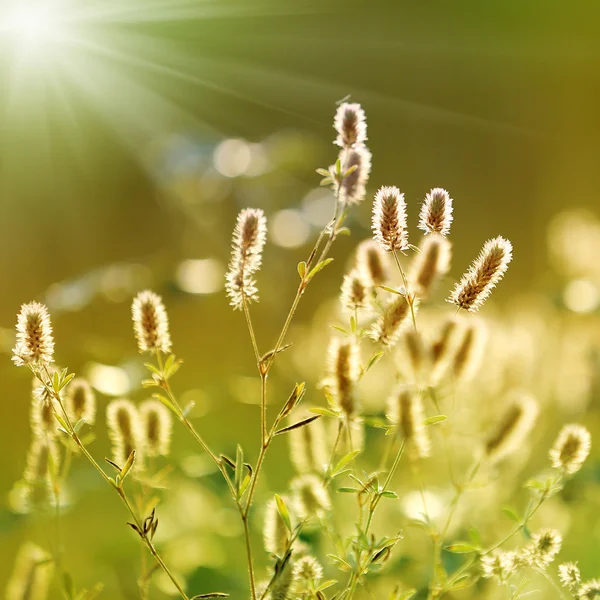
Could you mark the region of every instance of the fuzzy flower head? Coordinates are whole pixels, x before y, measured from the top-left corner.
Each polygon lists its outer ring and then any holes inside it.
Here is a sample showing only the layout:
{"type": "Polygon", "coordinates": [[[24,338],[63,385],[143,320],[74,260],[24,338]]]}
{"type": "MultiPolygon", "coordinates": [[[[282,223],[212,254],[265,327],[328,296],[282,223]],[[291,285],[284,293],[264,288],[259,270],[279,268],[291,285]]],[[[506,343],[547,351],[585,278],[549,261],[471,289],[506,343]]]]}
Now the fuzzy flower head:
{"type": "Polygon", "coordinates": [[[429,456],[430,452],[430,441],[427,428],[423,426],[424,416],[421,396],[407,389],[403,388],[392,394],[388,401],[388,418],[392,424],[396,426],[397,430],[406,442],[410,452],[414,458],[425,458],[429,456]]]}
{"type": "Polygon", "coordinates": [[[38,302],[33,302],[22,306],[18,316],[17,325],[16,345],[13,351],[13,362],[18,366],[28,365],[37,367],[53,363],[54,343],[50,316],[46,307],[38,302]]]}
{"type": "Polygon", "coordinates": [[[448,300],[458,307],[471,312],[476,312],[489,296],[496,285],[504,276],[512,259],[512,246],[509,241],[499,236],[486,242],[480,253],[455,287],[448,300]]]}
{"type": "Polygon", "coordinates": [[[294,580],[300,582],[308,582],[317,583],[323,578],[323,569],[319,562],[314,557],[307,555],[299,559],[294,566],[293,571],[294,580]]]}
{"type": "Polygon", "coordinates": [[[360,243],[357,249],[356,262],[356,267],[362,274],[363,278],[371,287],[385,284],[389,280],[390,262],[387,253],[383,250],[379,244],[372,239],[368,239],[360,243]]]}
{"type": "Polygon", "coordinates": [[[141,423],[141,427],[146,455],[150,457],[161,455],[165,456],[169,454],[171,438],[172,424],[171,412],[158,400],[151,399],[142,403],[139,408],[139,412],[141,423]]]}
{"type": "Polygon", "coordinates": [[[142,469],[143,461],[143,450],[144,448],[140,417],[136,406],[130,401],[126,399],[118,399],[110,402],[107,407],[106,414],[108,433],[112,443],[113,457],[113,461],[122,468],[124,466],[132,451],[136,450],[136,459],[134,467],[138,471],[142,469]]]}
{"type": "Polygon", "coordinates": [[[355,414],[357,410],[355,394],[355,386],[360,376],[360,360],[359,349],[355,341],[342,339],[336,337],[331,340],[328,355],[328,378],[329,388],[334,399],[339,407],[346,415],[351,416],[355,414]]]}
{"type": "Polygon", "coordinates": [[[500,584],[505,581],[512,573],[515,567],[515,552],[502,552],[496,551],[481,558],[481,562],[482,574],[484,578],[497,578],[500,584]]]}
{"type": "Polygon", "coordinates": [[[582,465],[590,453],[591,447],[591,436],[588,430],[581,425],[573,424],[569,424],[562,429],[554,445],[549,453],[550,459],[554,468],[562,470],[568,475],[572,475],[579,471],[582,465]]]}
{"type": "Polygon", "coordinates": [[[163,303],[161,297],[151,291],[147,290],[137,295],[132,304],[132,316],[134,327],[134,332],[137,340],[140,353],[161,351],[166,354],[171,351],[171,340],[169,330],[168,316],[163,303]]]}
{"type": "Polygon", "coordinates": [[[600,597],[600,579],[595,579],[586,582],[582,584],[578,591],[576,596],[577,600],[598,600],[600,597]]]}
{"type": "Polygon", "coordinates": [[[406,206],[404,195],[396,186],[385,186],[380,188],[374,198],[372,218],[372,230],[376,241],[388,252],[408,250],[408,240],[406,206]]]}
{"type": "Polygon", "coordinates": [[[341,290],[340,301],[343,309],[352,314],[358,310],[367,308],[369,305],[369,291],[368,282],[364,279],[362,271],[355,268],[347,274],[344,278],[341,290]]]}
{"type": "Polygon", "coordinates": [[[323,484],[322,479],[315,475],[307,474],[298,477],[292,481],[291,486],[294,493],[294,504],[296,512],[301,519],[306,519],[315,515],[322,514],[331,509],[331,503],[328,491],[323,484]]]}
{"type": "MultiPolygon", "coordinates": [[[[58,422],[55,417],[54,413],[56,406],[56,401],[52,395],[38,378],[34,376],[33,381],[30,415],[31,428],[35,438],[44,437],[48,436],[53,437],[58,433],[58,422]]],[[[53,369],[52,367],[48,370],[52,374],[53,369]]]]}
{"type": "Polygon", "coordinates": [[[232,252],[228,272],[226,276],[226,290],[229,297],[231,306],[239,310],[243,309],[244,302],[258,301],[258,290],[254,276],[259,270],[261,266],[263,249],[266,241],[267,229],[266,218],[262,210],[249,208],[241,211],[238,216],[232,239],[232,252]]]}
{"type": "Polygon", "coordinates": [[[337,109],[334,120],[334,127],[338,134],[334,143],[343,148],[347,148],[357,144],[364,144],[367,140],[367,129],[365,113],[360,104],[343,102],[337,109]]]}
{"type": "Polygon", "coordinates": [[[290,543],[291,535],[287,527],[278,510],[275,498],[272,498],[267,504],[265,513],[263,535],[265,549],[270,553],[276,556],[283,557],[290,543]]]}
{"type": "Polygon", "coordinates": [[[446,190],[439,188],[433,188],[426,196],[421,208],[418,227],[426,233],[438,234],[445,237],[449,234],[452,221],[453,221],[453,201],[446,190]]]}
{"type": "Polygon", "coordinates": [[[523,550],[522,558],[526,564],[534,566],[541,569],[545,569],[555,559],[556,555],[560,552],[562,544],[562,537],[558,531],[551,529],[546,529],[532,535],[531,541],[523,550]]]}
{"type": "Polygon", "coordinates": [[[368,148],[361,144],[350,148],[346,148],[341,151],[339,157],[343,174],[353,169],[350,173],[345,176],[339,187],[338,194],[339,199],[344,205],[353,204],[358,204],[365,198],[366,192],[366,187],[371,170],[372,155],[368,148]]]}
{"type": "Polygon", "coordinates": [[[561,564],[558,567],[558,571],[559,579],[563,587],[565,587],[572,591],[576,589],[580,585],[581,579],[581,574],[579,569],[575,563],[570,562],[561,564]]]}
{"type": "Polygon", "coordinates": [[[6,588],[6,600],[46,600],[49,596],[49,591],[54,571],[54,562],[50,554],[32,542],[26,542],[20,548],[16,558],[14,569],[6,588]]]}
{"type": "Polygon", "coordinates": [[[454,376],[458,382],[463,383],[470,381],[476,375],[482,364],[484,356],[487,339],[487,331],[481,320],[475,319],[470,319],[468,324],[460,333],[460,338],[457,342],[457,346],[454,354],[451,360],[451,368],[454,376]]]}
{"type": "MultiPolygon", "coordinates": [[[[290,457],[292,462],[298,473],[304,473],[311,472],[322,473],[328,461],[325,427],[321,420],[316,420],[306,426],[292,430],[288,433],[288,437],[290,445],[290,457]]],[[[312,416],[308,412],[306,416],[312,416]]]]}
{"type": "Polygon", "coordinates": [[[451,245],[449,241],[437,234],[433,234],[424,238],[421,244],[420,252],[412,261],[409,277],[412,283],[412,287],[417,295],[422,298],[427,298],[430,294],[436,282],[442,277],[447,274],[450,268],[451,254],[451,245]]]}
{"type": "Polygon", "coordinates": [[[65,406],[70,418],[75,425],[81,418],[90,425],[94,424],[96,412],[96,402],[95,395],[89,383],[85,379],[77,377],[72,380],[67,387],[65,401],[65,406]]]}
{"type": "MultiPolygon", "coordinates": [[[[410,322],[411,315],[410,306],[405,296],[401,295],[394,295],[394,298],[385,307],[382,313],[378,319],[373,325],[370,332],[370,337],[387,348],[391,348],[395,345],[404,329],[410,322]]],[[[413,299],[413,309],[416,313],[419,304],[413,299]]]]}

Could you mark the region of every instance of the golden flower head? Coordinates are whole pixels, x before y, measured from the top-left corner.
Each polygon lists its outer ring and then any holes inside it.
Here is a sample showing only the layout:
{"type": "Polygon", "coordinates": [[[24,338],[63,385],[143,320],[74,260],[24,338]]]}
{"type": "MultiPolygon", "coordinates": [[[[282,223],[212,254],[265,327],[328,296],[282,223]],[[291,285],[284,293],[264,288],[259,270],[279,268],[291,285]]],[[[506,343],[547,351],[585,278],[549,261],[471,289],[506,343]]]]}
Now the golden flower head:
{"type": "Polygon", "coordinates": [[[408,448],[414,458],[425,458],[429,456],[431,446],[427,428],[423,426],[424,416],[421,395],[403,387],[397,390],[388,400],[388,411],[387,416],[391,423],[396,426],[398,433],[400,433],[406,442],[408,448]]]}
{"type": "Polygon", "coordinates": [[[525,564],[537,567],[537,568],[544,569],[552,562],[561,549],[562,543],[562,538],[559,532],[553,529],[545,529],[532,535],[531,541],[523,550],[521,557],[525,564]]]}
{"type": "Polygon", "coordinates": [[[143,453],[144,447],[140,416],[136,407],[132,402],[126,399],[118,399],[110,402],[107,407],[106,414],[108,433],[112,443],[113,461],[120,467],[124,466],[132,451],[136,450],[136,459],[134,467],[138,471],[143,469],[143,453]]]}
{"type": "Polygon", "coordinates": [[[266,241],[267,227],[266,219],[263,210],[249,208],[241,211],[238,216],[232,239],[232,252],[228,272],[226,276],[226,290],[230,300],[230,304],[236,309],[242,309],[245,302],[258,301],[258,290],[254,276],[259,270],[261,266],[263,249],[266,241]]]}
{"type": "Polygon", "coordinates": [[[270,553],[279,557],[283,557],[289,545],[291,539],[291,535],[287,527],[278,510],[275,498],[272,498],[266,505],[263,534],[265,550],[270,553]]]}
{"type": "Polygon", "coordinates": [[[450,231],[451,224],[453,220],[453,201],[446,190],[441,188],[433,188],[426,196],[421,208],[418,227],[426,233],[438,234],[442,236],[447,236],[450,231]]]}
{"type": "Polygon", "coordinates": [[[380,188],[374,198],[372,220],[372,230],[376,241],[388,252],[408,250],[408,240],[406,206],[404,196],[396,186],[385,186],[380,188]]]}
{"type": "Polygon", "coordinates": [[[600,596],[600,579],[594,579],[583,583],[578,590],[576,596],[577,600],[597,600],[600,596]]]}
{"type": "Polygon", "coordinates": [[[505,414],[492,435],[488,437],[485,446],[486,454],[491,461],[498,462],[520,448],[532,430],[539,412],[538,405],[534,398],[524,393],[515,393],[505,414]]]}
{"type": "Polygon", "coordinates": [[[364,144],[367,140],[367,129],[365,113],[360,104],[343,102],[337,109],[334,120],[334,127],[338,134],[334,143],[341,147],[347,148],[357,144],[364,144]]]}
{"type": "Polygon", "coordinates": [[[450,268],[451,254],[451,245],[449,241],[437,234],[433,234],[424,238],[421,244],[419,253],[412,261],[409,278],[412,283],[411,287],[420,298],[427,298],[430,294],[437,280],[447,274],[450,268]]]}
{"type": "Polygon", "coordinates": [[[487,331],[480,320],[472,318],[467,325],[461,332],[454,355],[451,360],[451,367],[453,374],[457,381],[464,383],[470,381],[477,373],[482,363],[484,356],[484,352],[487,340],[487,331]]]}
{"type": "MultiPolygon", "coordinates": [[[[32,383],[32,390],[30,412],[30,421],[32,431],[35,437],[55,437],[58,431],[58,422],[55,417],[54,410],[56,406],[56,402],[54,398],[43,383],[35,376],[32,383]]],[[[50,367],[49,371],[51,375],[54,368],[50,367]]]]}
{"type": "Polygon", "coordinates": [[[90,385],[86,379],[77,377],[72,380],[67,387],[65,399],[65,407],[70,418],[75,425],[82,418],[87,424],[91,425],[95,422],[96,408],[96,400],[95,395],[90,385]]]}
{"type": "Polygon", "coordinates": [[[299,559],[294,566],[293,571],[294,580],[302,582],[310,582],[317,583],[323,578],[323,568],[314,556],[307,555],[299,559]]]}
{"type": "Polygon", "coordinates": [[[13,350],[13,362],[18,366],[28,365],[38,367],[43,365],[48,366],[53,362],[54,344],[51,321],[46,306],[37,302],[33,302],[22,306],[18,316],[16,329],[17,331],[15,348],[13,350]]]}
{"type": "MultiPolygon", "coordinates": [[[[395,345],[404,329],[410,322],[411,315],[410,306],[405,296],[401,295],[394,295],[394,297],[385,307],[382,313],[378,319],[373,325],[370,332],[370,337],[375,341],[389,348],[395,345]]],[[[416,312],[418,305],[417,299],[413,299],[413,310],[416,312]]]]}
{"type": "Polygon", "coordinates": [[[356,267],[362,274],[364,280],[368,282],[369,286],[377,286],[385,284],[389,278],[389,272],[390,268],[388,255],[374,239],[366,239],[358,245],[356,257],[356,267]]]}
{"type": "Polygon", "coordinates": [[[572,591],[578,587],[581,581],[581,574],[579,569],[575,563],[569,562],[558,565],[558,571],[559,579],[562,585],[572,591]]]}
{"type": "Polygon", "coordinates": [[[32,542],[26,542],[19,548],[13,572],[6,588],[6,600],[47,600],[54,569],[54,563],[50,554],[32,542]]]}
{"type": "Polygon", "coordinates": [[[435,386],[446,374],[452,359],[460,328],[458,320],[453,316],[446,319],[443,324],[440,332],[431,345],[429,352],[431,371],[431,383],[435,386]]]}
{"type": "Polygon", "coordinates": [[[496,552],[482,556],[481,560],[482,574],[484,578],[497,578],[500,582],[504,582],[513,573],[515,566],[515,552],[506,552],[494,551],[496,552]]]}
{"type": "Polygon", "coordinates": [[[291,430],[288,434],[290,446],[290,455],[293,465],[299,473],[315,472],[322,473],[328,461],[327,452],[327,448],[324,425],[319,419],[306,426],[291,430]]]}
{"type": "Polygon", "coordinates": [[[357,409],[355,393],[355,386],[360,376],[360,359],[359,348],[353,340],[337,338],[332,339],[329,347],[328,366],[328,380],[330,392],[340,408],[348,416],[355,414],[357,409]]]}
{"type": "Polygon", "coordinates": [[[292,489],[294,493],[294,505],[299,518],[304,519],[316,515],[322,514],[331,509],[331,503],[329,494],[323,483],[321,478],[312,474],[305,474],[294,479],[291,484],[292,489]]]}
{"type": "Polygon", "coordinates": [[[172,423],[171,412],[159,400],[149,399],[142,403],[139,408],[143,441],[146,455],[150,457],[161,455],[165,456],[169,454],[172,428],[172,423]]]}
{"type": "Polygon", "coordinates": [[[50,479],[50,468],[57,472],[60,464],[60,454],[57,446],[57,442],[50,438],[46,437],[34,438],[30,446],[27,456],[25,469],[23,478],[27,483],[35,485],[49,483],[50,479]]]}
{"type": "Polygon", "coordinates": [[[344,148],[340,153],[339,158],[341,165],[342,173],[346,173],[353,168],[353,170],[345,176],[339,186],[338,193],[338,198],[344,205],[353,204],[358,204],[364,200],[366,193],[366,187],[371,170],[372,155],[368,148],[361,143],[350,148],[344,148]]]}
{"type": "Polygon", "coordinates": [[[460,308],[473,312],[477,311],[489,296],[492,290],[505,274],[512,259],[512,246],[509,241],[499,236],[486,242],[478,256],[456,285],[448,300],[460,308]]]}
{"type": "Polygon", "coordinates": [[[159,351],[165,353],[171,352],[171,340],[169,330],[168,316],[163,303],[161,297],[151,291],[147,290],[137,295],[132,304],[132,315],[134,326],[134,332],[137,340],[140,353],[159,351]]]}
{"type": "Polygon", "coordinates": [[[590,453],[591,447],[591,436],[589,432],[585,427],[575,424],[570,424],[563,427],[554,445],[549,453],[550,459],[554,468],[562,470],[568,475],[572,475],[578,471],[590,453]]]}
{"type": "Polygon", "coordinates": [[[362,271],[356,268],[343,277],[344,278],[341,290],[340,301],[343,308],[352,314],[357,310],[361,309],[365,309],[369,307],[369,294],[370,290],[367,281],[365,281],[362,271]]]}

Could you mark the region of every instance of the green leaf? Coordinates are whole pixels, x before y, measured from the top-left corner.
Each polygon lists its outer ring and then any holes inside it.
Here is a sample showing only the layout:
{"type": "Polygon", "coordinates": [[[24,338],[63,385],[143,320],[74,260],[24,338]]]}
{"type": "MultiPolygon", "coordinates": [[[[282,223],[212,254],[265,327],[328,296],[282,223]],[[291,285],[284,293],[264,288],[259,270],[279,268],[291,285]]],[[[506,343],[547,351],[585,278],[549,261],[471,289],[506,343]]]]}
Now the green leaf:
{"type": "Polygon", "coordinates": [[[339,414],[338,413],[326,408],[318,407],[311,407],[308,411],[315,414],[329,417],[334,418],[338,418],[339,414]]]}
{"type": "Polygon", "coordinates": [[[384,351],[380,351],[380,352],[375,353],[369,360],[367,364],[364,369],[364,373],[368,372],[383,356],[384,355],[384,351]]]}
{"type": "Polygon", "coordinates": [[[360,450],[356,450],[351,452],[350,452],[341,458],[332,471],[332,474],[336,474],[340,471],[348,464],[355,459],[360,452],[360,450]]]}
{"type": "Polygon", "coordinates": [[[474,552],[478,552],[478,549],[469,543],[465,542],[459,542],[446,546],[444,549],[449,552],[457,554],[465,554],[474,552]]]}
{"type": "Polygon", "coordinates": [[[393,499],[398,499],[398,495],[395,492],[388,490],[384,491],[380,494],[383,497],[393,499]]]}
{"type": "Polygon", "coordinates": [[[386,286],[380,285],[378,287],[388,292],[396,295],[405,296],[405,294],[398,290],[397,289],[386,286]]]}
{"type": "Polygon", "coordinates": [[[157,393],[156,393],[152,395],[153,398],[158,400],[168,408],[179,418],[179,412],[175,406],[169,399],[162,395],[157,393]]]}
{"type": "Polygon", "coordinates": [[[288,432],[308,425],[321,417],[321,415],[316,415],[312,417],[309,417],[291,425],[278,430],[273,435],[280,435],[288,432]]]}
{"type": "Polygon", "coordinates": [[[520,524],[521,523],[521,519],[516,512],[516,511],[509,507],[503,507],[501,510],[507,517],[516,523],[520,524]]]}
{"type": "Polygon", "coordinates": [[[428,426],[436,424],[445,421],[448,417],[444,415],[437,415],[428,418],[423,421],[422,425],[424,426],[428,426]]]}
{"type": "Polygon", "coordinates": [[[306,273],[307,266],[305,262],[303,261],[299,263],[298,262],[297,269],[298,273],[301,279],[304,280],[306,273]]]}
{"type": "Polygon", "coordinates": [[[287,528],[290,533],[293,533],[289,512],[285,503],[283,499],[277,494],[275,494],[275,498],[278,512],[287,528]]]}
{"type": "Polygon", "coordinates": [[[198,600],[212,598],[225,598],[229,597],[229,594],[218,592],[212,592],[214,593],[202,594],[193,596],[190,600],[198,600]]]}
{"type": "Polygon", "coordinates": [[[306,279],[309,281],[320,271],[328,265],[335,259],[332,258],[327,258],[316,265],[309,273],[306,279]]]}
{"type": "Polygon", "coordinates": [[[329,326],[333,329],[342,333],[345,335],[349,335],[349,332],[344,329],[343,327],[335,325],[334,325],[329,326]]]}
{"type": "Polygon", "coordinates": [[[358,493],[361,491],[357,488],[347,487],[341,487],[336,489],[337,493],[350,493],[355,494],[353,493],[358,493]]]}
{"type": "Polygon", "coordinates": [[[238,496],[241,488],[242,479],[244,475],[244,468],[243,451],[240,445],[238,443],[236,450],[236,456],[235,479],[235,486],[238,491],[238,496]]]}

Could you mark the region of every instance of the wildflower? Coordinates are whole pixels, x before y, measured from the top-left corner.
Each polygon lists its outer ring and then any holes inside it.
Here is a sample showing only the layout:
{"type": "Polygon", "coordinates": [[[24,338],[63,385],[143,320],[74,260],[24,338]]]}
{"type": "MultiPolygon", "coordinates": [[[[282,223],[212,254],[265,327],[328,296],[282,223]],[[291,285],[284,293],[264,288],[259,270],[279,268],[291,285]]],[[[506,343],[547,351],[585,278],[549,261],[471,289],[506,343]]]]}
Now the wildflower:
{"type": "Polygon", "coordinates": [[[82,419],[90,425],[94,424],[96,412],[96,402],[95,395],[89,383],[84,378],[74,378],[69,384],[66,391],[65,402],[65,406],[67,413],[74,424],[82,419]]]}
{"type": "Polygon", "coordinates": [[[386,251],[391,252],[398,250],[403,251],[408,249],[408,239],[405,197],[396,186],[385,186],[380,188],[374,198],[372,220],[372,229],[375,241],[386,251]]]}
{"type": "Polygon", "coordinates": [[[409,277],[413,285],[416,294],[422,298],[429,296],[434,285],[437,280],[447,274],[450,268],[451,252],[451,245],[449,241],[439,235],[435,234],[424,238],[421,244],[420,252],[413,260],[409,277]]]}
{"type": "Polygon", "coordinates": [[[413,378],[419,380],[423,371],[425,362],[425,354],[421,337],[413,330],[408,330],[404,335],[405,346],[410,364],[413,378]]]}
{"type": "Polygon", "coordinates": [[[356,262],[357,268],[362,274],[363,279],[367,282],[369,286],[377,286],[385,284],[389,278],[389,260],[387,255],[380,245],[371,238],[360,243],[357,249],[357,255],[356,262]]]}
{"type": "Polygon", "coordinates": [[[515,553],[511,552],[495,552],[481,557],[481,565],[484,578],[497,578],[499,582],[503,582],[510,577],[515,567],[515,553]]]}
{"type": "Polygon", "coordinates": [[[344,340],[340,338],[333,338],[329,348],[329,362],[328,366],[329,376],[328,380],[329,384],[329,388],[334,399],[343,412],[349,416],[354,414],[357,408],[355,394],[355,385],[360,376],[360,362],[359,349],[356,343],[352,339],[344,340]]]}
{"type": "Polygon", "coordinates": [[[473,312],[477,311],[489,296],[492,290],[503,277],[512,259],[512,246],[509,241],[499,236],[486,242],[478,256],[453,290],[448,301],[463,309],[473,312]]]}
{"type": "Polygon", "coordinates": [[[551,529],[546,529],[532,535],[532,541],[523,549],[522,557],[525,563],[529,565],[544,569],[551,563],[560,551],[562,544],[562,537],[558,531],[551,529]]]}
{"type": "Polygon", "coordinates": [[[420,394],[416,394],[405,388],[401,388],[392,395],[388,401],[388,412],[387,416],[391,423],[397,426],[397,430],[403,437],[414,458],[425,458],[429,456],[430,452],[430,440],[426,429],[423,425],[424,418],[423,413],[423,407],[420,394]]]}
{"type": "Polygon", "coordinates": [[[450,229],[453,218],[453,201],[450,197],[447,191],[441,188],[433,188],[426,196],[421,208],[418,227],[426,233],[438,234],[445,237],[449,234],[450,229]]]}
{"type": "Polygon", "coordinates": [[[298,515],[301,519],[306,519],[312,516],[321,514],[331,509],[331,503],[327,489],[324,486],[322,480],[318,476],[310,474],[306,474],[300,476],[293,480],[291,486],[294,492],[295,507],[298,515]]]}
{"type": "Polygon", "coordinates": [[[132,304],[132,315],[134,326],[134,332],[137,339],[139,351],[140,353],[151,352],[162,352],[166,354],[171,351],[171,340],[169,330],[168,317],[163,303],[161,297],[151,291],[147,290],[137,295],[132,304]]]}
{"type": "Polygon", "coordinates": [[[352,204],[358,204],[363,201],[366,194],[366,187],[371,170],[371,163],[372,157],[371,153],[367,147],[361,144],[350,148],[343,149],[340,153],[339,159],[341,164],[342,173],[347,173],[350,169],[354,168],[351,172],[347,174],[339,185],[338,196],[339,200],[345,205],[352,204]]]}
{"type": "Polygon", "coordinates": [[[579,569],[575,563],[568,562],[570,563],[564,563],[558,566],[559,579],[562,585],[572,591],[578,587],[581,581],[581,574],[579,569]]]}
{"type": "Polygon", "coordinates": [[[341,290],[340,301],[344,309],[352,313],[357,310],[367,308],[368,304],[368,287],[363,277],[362,272],[354,268],[351,272],[345,275],[341,290]]]}
{"type": "Polygon", "coordinates": [[[31,403],[30,412],[31,429],[35,437],[55,436],[58,430],[58,423],[54,416],[55,399],[47,392],[45,387],[36,379],[34,379],[34,386],[31,403]]]}
{"type": "Polygon", "coordinates": [[[482,323],[478,320],[474,320],[464,329],[454,355],[451,361],[451,369],[456,379],[461,382],[465,382],[471,380],[478,371],[483,359],[487,335],[482,323]]]}
{"type": "Polygon", "coordinates": [[[290,431],[288,435],[290,443],[291,457],[292,462],[299,473],[316,472],[322,472],[324,467],[328,462],[324,426],[320,419],[312,422],[310,425],[290,431]]]}
{"type": "Polygon", "coordinates": [[[582,584],[578,591],[576,596],[577,600],[597,600],[600,596],[600,579],[595,579],[586,582],[582,584]]]}
{"type": "Polygon", "coordinates": [[[556,441],[549,454],[553,467],[562,470],[568,475],[572,475],[579,471],[582,465],[590,453],[591,447],[591,436],[588,430],[581,425],[571,424],[563,427],[556,441]]]}
{"type": "Polygon", "coordinates": [[[239,213],[233,234],[232,245],[232,252],[228,272],[226,276],[226,290],[230,300],[230,304],[236,309],[242,309],[245,301],[258,301],[258,291],[254,277],[261,267],[262,259],[262,253],[266,240],[267,227],[266,218],[263,211],[259,209],[244,209],[239,213]]]}
{"type": "Polygon", "coordinates": [[[268,595],[269,600],[291,600],[290,594],[293,582],[293,573],[291,564],[286,564],[281,573],[277,578],[271,589],[269,596],[268,595]]]}
{"type": "Polygon", "coordinates": [[[141,423],[141,427],[145,450],[145,454],[150,457],[161,455],[165,456],[169,454],[171,438],[172,426],[171,412],[158,400],[150,399],[142,403],[139,408],[139,412],[141,423]]]}
{"type": "Polygon", "coordinates": [[[277,508],[276,500],[273,498],[267,503],[265,514],[263,534],[265,550],[270,553],[279,557],[283,556],[287,550],[291,540],[291,535],[277,508]]]}
{"type": "Polygon", "coordinates": [[[339,133],[334,143],[341,147],[347,148],[356,144],[362,144],[367,141],[367,130],[365,113],[360,104],[356,103],[342,103],[338,108],[334,120],[334,128],[339,133]]]}
{"type": "Polygon", "coordinates": [[[48,366],[53,362],[54,344],[51,321],[47,308],[38,302],[33,302],[22,306],[18,317],[16,329],[17,329],[16,344],[13,350],[13,362],[18,366],[28,365],[34,367],[48,366]]]}
{"type": "Polygon", "coordinates": [[[13,572],[6,589],[6,600],[47,600],[54,569],[54,564],[51,555],[35,544],[27,542],[21,546],[17,556],[13,572]]]}
{"type": "MultiPolygon", "coordinates": [[[[389,348],[395,345],[404,327],[409,324],[411,315],[410,306],[406,297],[402,295],[398,295],[386,305],[381,315],[371,328],[370,335],[376,342],[380,343],[389,348]]],[[[416,310],[418,305],[413,298],[413,310],[416,310]]]]}
{"type": "Polygon", "coordinates": [[[55,441],[49,438],[41,438],[33,439],[27,455],[25,472],[23,478],[28,484],[36,485],[40,483],[49,482],[50,468],[57,472],[60,462],[60,455],[55,441]]]}
{"type": "Polygon", "coordinates": [[[323,578],[323,568],[315,558],[311,556],[304,556],[298,560],[293,569],[293,574],[294,580],[299,581],[318,583],[323,578]]]}
{"type": "Polygon", "coordinates": [[[538,407],[536,401],[531,397],[525,394],[517,394],[513,398],[510,406],[506,414],[493,435],[488,438],[485,448],[489,459],[496,462],[501,460],[518,449],[530,433],[535,423],[538,413],[538,407]]]}
{"type": "Polygon", "coordinates": [[[124,466],[132,451],[136,450],[136,459],[134,467],[138,470],[142,469],[143,449],[143,441],[141,429],[140,417],[134,404],[130,401],[126,399],[119,399],[109,402],[106,412],[106,417],[109,436],[112,443],[113,459],[115,463],[121,467],[124,466]]]}
{"type": "Polygon", "coordinates": [[[429,351],[431,368],[431,381],[434,385],[438,383],[445,374],[452,358],[452,354],[459,329],[459,325],[456,318],[452,317],[446,320],[443,325],[439,336],[432,344],[429,351]]]}

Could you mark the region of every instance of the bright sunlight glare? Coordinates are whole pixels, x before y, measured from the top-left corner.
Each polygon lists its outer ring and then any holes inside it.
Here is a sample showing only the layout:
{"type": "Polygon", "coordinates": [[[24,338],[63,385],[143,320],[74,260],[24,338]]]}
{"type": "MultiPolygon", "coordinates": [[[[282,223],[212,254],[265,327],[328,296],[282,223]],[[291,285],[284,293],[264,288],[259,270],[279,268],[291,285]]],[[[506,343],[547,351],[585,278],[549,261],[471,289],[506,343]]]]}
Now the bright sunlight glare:
{"type": "Polygon", "coordinates": [[[48,8],[35,4],[27,4],[15,7],[10,11],[2,28],[4,32],[11,36],[18,45],[30,48],[34,46],[42,46],[58,38],[60,33],[60,25],[55,15],[52,14],[48,8]]]}

